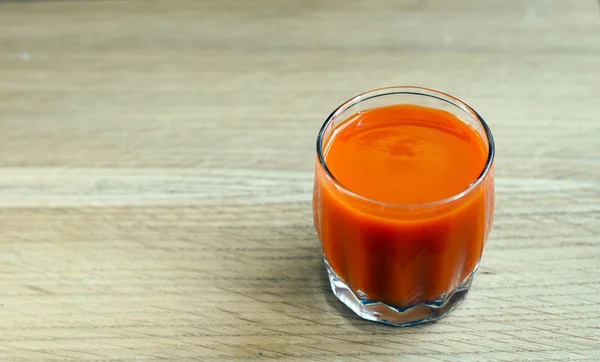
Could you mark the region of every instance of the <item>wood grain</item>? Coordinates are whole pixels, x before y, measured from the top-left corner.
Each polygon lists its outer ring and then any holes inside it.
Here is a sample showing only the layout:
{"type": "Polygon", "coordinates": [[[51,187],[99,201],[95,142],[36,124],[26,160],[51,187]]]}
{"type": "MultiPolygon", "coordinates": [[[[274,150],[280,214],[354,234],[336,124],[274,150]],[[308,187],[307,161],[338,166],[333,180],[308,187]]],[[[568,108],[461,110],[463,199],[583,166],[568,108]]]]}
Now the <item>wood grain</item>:
{"type": "Polygon", "coordinates": [[[503,361],[600,360],[600,21],[597,2],[592,0],[426,1],[97,1],[0,2],[0,337],[0,361],[40,361],[267,360],[273,358],[321,361],[503,361]],[[385,85],[422,85],[452,93],[468,102],[485,117],[497,138],[497,208],[495,225],[471,293],[458,309],[438,323],[412,328],[392,328],[362,321],[337,301],[330,291],[313,227],[310,203],[316,132],[327,114],[341,102],[362,91],[385,85]]]}

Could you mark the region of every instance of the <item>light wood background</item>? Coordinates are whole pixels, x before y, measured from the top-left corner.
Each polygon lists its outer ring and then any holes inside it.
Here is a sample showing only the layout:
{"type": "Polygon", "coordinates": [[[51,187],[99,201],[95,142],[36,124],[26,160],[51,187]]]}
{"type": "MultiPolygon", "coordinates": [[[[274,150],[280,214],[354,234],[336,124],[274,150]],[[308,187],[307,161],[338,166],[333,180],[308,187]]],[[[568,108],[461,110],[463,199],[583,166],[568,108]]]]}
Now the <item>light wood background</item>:
{"type": "Polygon", "coordinates": [[[600,360],[600,15],[595,0],[424,1],[97,1],[0,1],[0,361],[152,361],[285,359],[323,361],[468,361],[600,360]],[[436,324],[400,329],[362,321],[338,302],[330,292],[313,226],[310,205],[316,133],[330,110],[359,92],[386,85],[420,85],[440,89],[462,98],[485,116],[497,141],[497,208],[495,225],[471,293],[454,313],[436,324]]]}

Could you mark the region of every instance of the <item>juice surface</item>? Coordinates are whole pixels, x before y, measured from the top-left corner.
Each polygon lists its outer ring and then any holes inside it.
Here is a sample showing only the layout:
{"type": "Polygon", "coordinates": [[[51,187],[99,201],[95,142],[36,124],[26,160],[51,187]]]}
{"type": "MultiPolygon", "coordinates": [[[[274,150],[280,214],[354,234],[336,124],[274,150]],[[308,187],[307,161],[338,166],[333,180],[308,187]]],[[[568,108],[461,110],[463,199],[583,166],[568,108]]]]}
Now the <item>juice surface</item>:
{"type": "MultiPolygon", "coordinates": [[[[316,230],[322,243],[324,254],[330,266],[340,279],[357,295],[364,299],[379,301],[402,308],[438,300],[455,289],[476,269],[492,220],[494,198],[493,169],[489,171],[483,180],[459,199],[439,206],[428,206],[425,212],[379,205],[366,207],[364,202],[340,190],[321,166],[317,164],[313,205],[316,230]]],[[[483,171],[487,157],[487,147],[475,130],[445,111],[411,105],[399,105],[362,111],[336,127],[323,145],[326,164],[332,175],[348,190],[372,200],[394,204],[422,204],[445,199],[464,191],[483,171]]]]}
{"type": "Polygon", "coordinates": [[[459,193],[467,188],[482,172],[486,159],[485,146],[476,131],[448,112],[412,105],[399,105],[368,110],[357,115],[337,129],[325,156],[326,163],[333,176],[344,186],[355,193],[373,200],[395,204],[416,204],[427,203],[444,199],[459,193]]]}

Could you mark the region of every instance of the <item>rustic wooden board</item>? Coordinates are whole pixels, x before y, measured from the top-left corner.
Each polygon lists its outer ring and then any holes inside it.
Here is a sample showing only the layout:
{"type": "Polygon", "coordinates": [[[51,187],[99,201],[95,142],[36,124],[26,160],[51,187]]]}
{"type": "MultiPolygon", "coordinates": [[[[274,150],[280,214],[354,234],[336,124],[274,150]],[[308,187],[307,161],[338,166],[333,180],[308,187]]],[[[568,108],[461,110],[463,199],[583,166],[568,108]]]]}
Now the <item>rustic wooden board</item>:
{"type": "Polygon", "coordinates": [[[282,357],[292,360],[468,361],[600,360],[600,20],[595,0],[461,1],[98,1],[0,1],[0,361],[254,360],[282,357]],[[316,132],[332,108],[359,92],[387,85],[423,85],[452,93],[468,102],[485,117],[497,138],[497,212],[493,231],[471,293],[459,308],[437,324],[400,329],[362,321],[340,304],[330,292],[312,223],[310,203],[316,132]]]}

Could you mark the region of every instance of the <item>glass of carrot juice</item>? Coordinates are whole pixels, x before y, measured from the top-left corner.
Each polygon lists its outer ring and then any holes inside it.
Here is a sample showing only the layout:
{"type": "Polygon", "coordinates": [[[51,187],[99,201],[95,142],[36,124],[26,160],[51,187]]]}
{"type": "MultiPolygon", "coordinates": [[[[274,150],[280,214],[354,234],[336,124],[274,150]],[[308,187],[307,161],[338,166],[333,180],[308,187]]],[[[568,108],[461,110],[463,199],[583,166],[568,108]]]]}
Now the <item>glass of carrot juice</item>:
{"type": "Polygon", "coordinates": [[[484,244],[491,229],[494,205],[494,179],[493,175],[494,143],[490,129],[480,115],[465,103],[447,94],[429,89],[416,87],[389,87],[363,93],[342,104],[326,119],[318,135],[313,201],[314,224],[321,244],[332,290],[339,299],[362,318],[395,325],[412,325],[436,320],[446,314],[467,293],[479,264],[484,244]]]}

